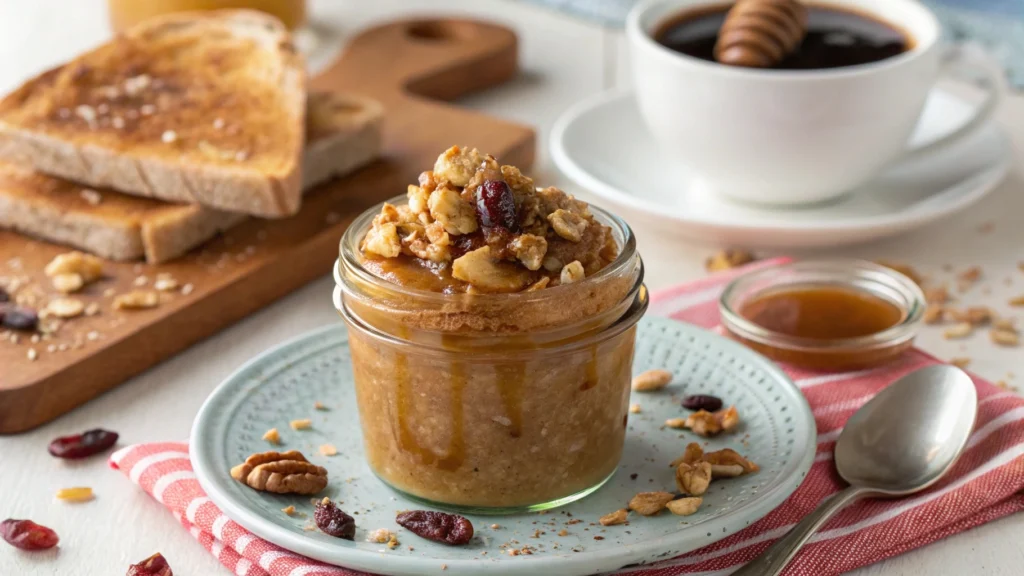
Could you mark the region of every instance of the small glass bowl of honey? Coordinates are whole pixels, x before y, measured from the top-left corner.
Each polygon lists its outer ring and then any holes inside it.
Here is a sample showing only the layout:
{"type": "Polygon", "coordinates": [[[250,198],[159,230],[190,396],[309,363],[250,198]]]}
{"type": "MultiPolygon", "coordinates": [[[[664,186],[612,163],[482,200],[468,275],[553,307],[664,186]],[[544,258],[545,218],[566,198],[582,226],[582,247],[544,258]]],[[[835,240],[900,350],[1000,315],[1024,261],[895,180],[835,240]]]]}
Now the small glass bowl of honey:
{"type": "Polygon", "coordinates": [[[921,323],[925,307],[925,297],[915,282],[891,268],[861,260],[815,260],[796,262],[748,273],[731,282],[723,292],[719,304],[723,325],[734,338],[773,360],[802,367],[823,370],[845,370],[872,367],[891,361],[911,347],[921,323]]]}

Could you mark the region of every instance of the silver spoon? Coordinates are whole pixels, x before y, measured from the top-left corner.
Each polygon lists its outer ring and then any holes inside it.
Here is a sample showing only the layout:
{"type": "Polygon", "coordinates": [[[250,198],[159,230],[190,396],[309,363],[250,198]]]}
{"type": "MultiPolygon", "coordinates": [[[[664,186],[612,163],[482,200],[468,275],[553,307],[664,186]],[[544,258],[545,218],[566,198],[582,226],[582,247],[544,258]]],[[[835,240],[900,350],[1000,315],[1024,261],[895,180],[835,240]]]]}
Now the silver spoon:
{"type": "Polygon", "coordinates": [[[974,425],[977,409],[977,394],[973,383],[966,373],[952,366],[938,365],[914,371],[890,385],[856,412],[848,421],[836,444],[834,459],[839,474],[850,486],[827,500],[753,561],[735,572],[732,576],[777,576],[818,528],[843,507],[863,497],[900,497],[920,491],[937,482],[952,466],[964,449],[974,425]]]}

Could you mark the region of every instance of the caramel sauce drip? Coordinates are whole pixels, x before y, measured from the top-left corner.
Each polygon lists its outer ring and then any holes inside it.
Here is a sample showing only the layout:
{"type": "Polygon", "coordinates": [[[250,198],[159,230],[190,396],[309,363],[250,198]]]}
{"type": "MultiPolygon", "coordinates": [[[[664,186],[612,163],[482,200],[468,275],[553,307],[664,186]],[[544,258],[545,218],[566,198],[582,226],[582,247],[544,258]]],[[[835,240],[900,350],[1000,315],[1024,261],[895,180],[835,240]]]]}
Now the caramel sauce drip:
{"type": "Polygon", "coordinates": [[[903,313],[897,306],[881,297],[862,290],[823,285],[786,288],[767,293],[743,304],[739,311],[740,315],[758,325],[771,331],[789,336],[823,340],[854,338],[876,334],[894,326],[903,320],[903,313]]]}
{"type": "MultiPolygon", "coordinates": [[[[394,370],[396,382],[396,391],[398,442],[401,450],[414,455],[423,465],[434,465],[438,468],[447,471],[457,470],[463,463],[465,459],[464,416],[463,393],[466,383],[465,365],[457,362],[451,363],[451,437],[446,455],[438,455],[428,448],[422,446],[410,428],[409,417],[414,399],[414,391],[409,372],[407,356],[399,353],[395,355],[394,370]]],[[[400,328],[401,338],[408,338],[407,327],[400,328]]]]}
{"type": "Polygon", "coordinates": [[[717,61],[723,64],[735,66],[768,68],[776,65],[797,48],[805,36],[807,27],[807,9],[799,0],[739,0],[730,10],[719,32],[714,54],[717,61]]]}

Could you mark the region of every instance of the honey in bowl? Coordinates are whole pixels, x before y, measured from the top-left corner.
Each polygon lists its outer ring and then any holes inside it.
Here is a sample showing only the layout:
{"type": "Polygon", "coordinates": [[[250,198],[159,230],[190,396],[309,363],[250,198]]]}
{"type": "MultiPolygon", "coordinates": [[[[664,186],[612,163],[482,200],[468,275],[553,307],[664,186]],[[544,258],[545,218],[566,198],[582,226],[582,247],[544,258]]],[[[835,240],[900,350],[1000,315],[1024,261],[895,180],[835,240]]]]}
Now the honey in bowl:
{"type": "Polygon", "coordinates": [[[771,359],[807,368],[826,370],[847,370],[874,366],[893,360],[911,346],[923,314],[924,297],[914,282],[896,271],[870,262],[838,260],[798,262],[753,272],[736,279],[724,290],[719,306],[724,326],[734,338],[771,359]]]}

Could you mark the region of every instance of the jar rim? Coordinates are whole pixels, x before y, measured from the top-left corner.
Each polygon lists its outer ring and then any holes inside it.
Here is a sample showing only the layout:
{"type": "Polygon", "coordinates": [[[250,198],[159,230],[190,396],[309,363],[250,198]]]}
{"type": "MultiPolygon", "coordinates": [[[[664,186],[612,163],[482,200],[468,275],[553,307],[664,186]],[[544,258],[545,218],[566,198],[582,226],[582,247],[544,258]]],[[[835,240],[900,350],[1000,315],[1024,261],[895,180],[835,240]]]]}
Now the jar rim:
{"type": "MultiPolygon", "coordinates": [[[[397,205],[406,203],[407,196],[399,195],[380,203],[368,209],[353,221],[346,230],[340,242],[339,258],[335,265],[334,278],[337,285],[344,288],[345,284],[342,268],[358,280],[376,288],[388,290],[395,294],[415,299],[422,302],[439,303],[451,300],[454,295],[403,286],[379,277],[365,268],[360,261],[358,245],[374,218],[386,203],[397,205]]],[[[615,274],[628,267],[637,253],[636,240],[632,230],[623,219],[591,203],[588,208],[600,222],[613,228],[622,237],[622,245],[615,259],[596,273],[570,285],[550,287],[540,290],[509,293],[483,293],[470,295],[475,301],[486,305],[490,302],[519,302],[524,304],[563,295],[565,289],[585,287],[588,282],[595,283],[615,274]]]]}
{"type": "Polygon", "coordinates": [[[891,346],[914,338],[920,327],[926,305],[924,294],[913,280],[891,268],[868,261],[856,259],[820,259],[798,261],[754,271],[739,276],[727,285],[719,298],[719,309],[723,326],[736,336],[775,348],[807,352],[825,352],[842,350],[861,351],[891,346]],[[787,287],[808,284],[831,284],[869,293],[882,298],[899,308],[902,315],[900,322],[877,333],[849,338],[820,339],[793,336],[767,329],[741,315],[739,310],[742,303],[765,293],[787,287]]]}

